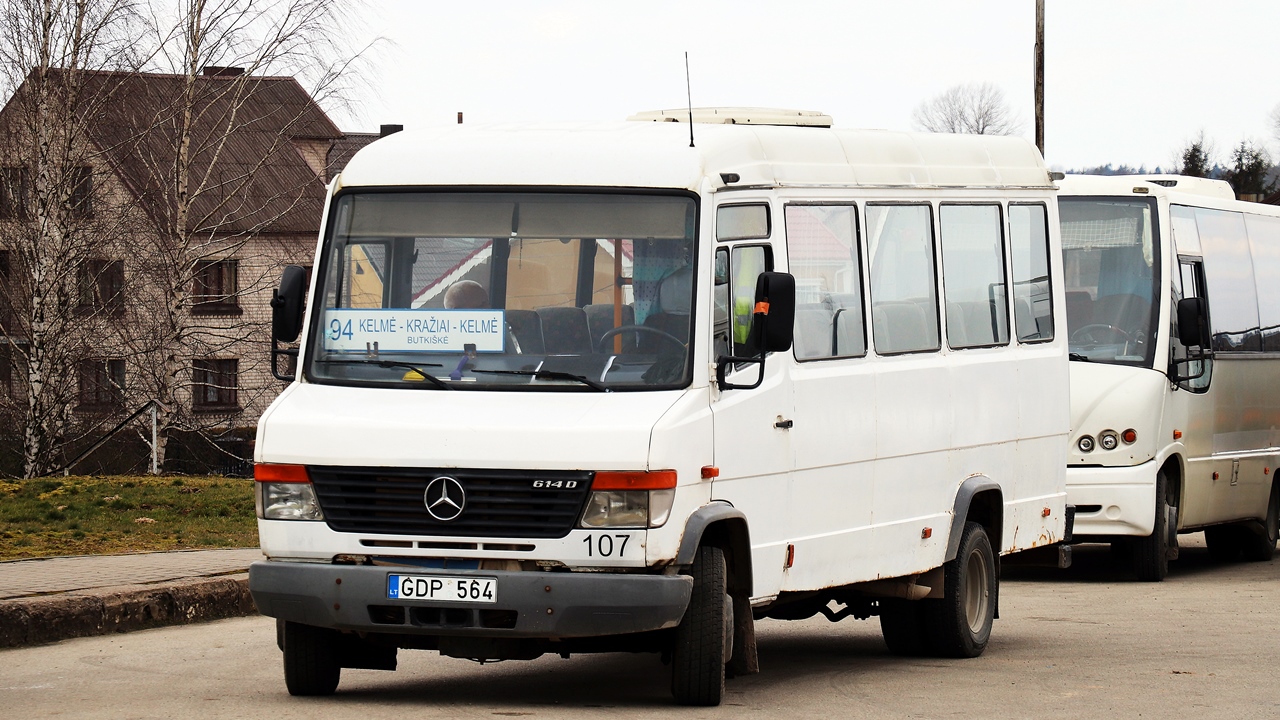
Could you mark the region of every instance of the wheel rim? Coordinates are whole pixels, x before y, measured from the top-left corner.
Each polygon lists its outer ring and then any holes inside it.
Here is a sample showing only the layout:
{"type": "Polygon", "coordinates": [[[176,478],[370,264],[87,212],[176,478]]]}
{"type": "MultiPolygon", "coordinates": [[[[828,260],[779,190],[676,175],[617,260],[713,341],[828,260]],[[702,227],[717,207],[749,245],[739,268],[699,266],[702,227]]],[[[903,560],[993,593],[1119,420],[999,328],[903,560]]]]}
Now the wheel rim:
{"type": "Polygon", "coordinates": [[[987,564],[981,551],[975,550],[968,555],[965,568],[964,609],[967,622],[971,631],[978,634],[984,627],[989,600],[989,581],[987,564]]]}

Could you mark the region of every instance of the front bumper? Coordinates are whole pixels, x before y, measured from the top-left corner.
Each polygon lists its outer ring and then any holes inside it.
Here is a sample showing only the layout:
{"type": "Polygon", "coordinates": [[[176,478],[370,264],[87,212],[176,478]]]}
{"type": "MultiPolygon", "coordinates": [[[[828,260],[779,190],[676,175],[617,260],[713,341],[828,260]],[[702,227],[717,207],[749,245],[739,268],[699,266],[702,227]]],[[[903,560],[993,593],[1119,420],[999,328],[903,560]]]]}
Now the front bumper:
{"type": "Polygon", "coordinates": [[[676,627],[690,600],[693,579],[689,576],[606,573],[524,572],[473,570],[466,571],[277,561],[267,560],[250,565],[249,588],[257,608],[264,615],[308,625],[354,631],[424,635],[526,638],[559,638],[605,636],[676,627]],[[447,602],[387,599],[387,576],[395,574],[449,575],[497,578],[496,603],[447,602]]]}
{"type": "Polygon", "coordinates": [[[1155,525],[1156,463],[1148,462],[1134,467],[1068,467],[1066,475],[1067,501],[1076,507],[1074,534],[1076,541],[1089,541],[1085,536],[1130,536],[1145,537],[1152,533],[1155,525]]]}

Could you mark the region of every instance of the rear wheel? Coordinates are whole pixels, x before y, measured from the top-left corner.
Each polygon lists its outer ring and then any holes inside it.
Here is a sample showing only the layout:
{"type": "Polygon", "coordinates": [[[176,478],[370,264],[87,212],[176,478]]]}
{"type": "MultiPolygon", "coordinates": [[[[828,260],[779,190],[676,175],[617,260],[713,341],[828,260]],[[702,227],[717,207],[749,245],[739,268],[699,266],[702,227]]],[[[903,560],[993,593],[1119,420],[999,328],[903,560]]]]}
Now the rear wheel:
{"type": "Polygon", "coordinates": [[[337,651],[337,631],[291,622],[284,622],[282,630],[285,681],[289,694],[297,696],[329,695],[334,693],[339,682],[341,669],[337,651]]]}
{"type": "Polygon", "coordinates": [[[1265,519],[1259,523],[1254,523],[1242,528],[1242,552],[1245,560],[1258,562],[1271,560],[1274,555],[1278,535],[1280,535],[1280,483],[1272,483],[1265,519]]]}
{"type": "Polygon", "coordinates": [[[1151,536],[1133,539],[1131,547],[1132,569],[1139,580],[1150,582],[1162,581],[1168,574],[1168,560],[1170,545],[1170,519],[1175,526],[1171,529],[1176,532],[1176,519],[1171,518],[1175,506],[1168,497],[1168,483],[1163,471],[1157,473],[1156,486],[1155,522],[1151,536]]]}
{"type": "Polygon", "coordinates": [[[966,522],[956,558],[945,565],[945,591],[943,600],[923,601],[929,617],[928,640],[934,652],[941,657],[976,657],[982,654],[990,638],[998,594],[998,579],[994,552],[985,528],[977,522],[966,522]]]}
{"type": "Polygon", "coordinates": [[[731,659],[734,627],[732,601],[727,592],[726,564],[723,551],[718,547],[702,546],[698,550],[690,570],[694,583],[689,605],[676,631],[672,657],[672,692],[677,702],[687,705],[715,706],[721,703],[724,692],[726,663],[731,659]]]}

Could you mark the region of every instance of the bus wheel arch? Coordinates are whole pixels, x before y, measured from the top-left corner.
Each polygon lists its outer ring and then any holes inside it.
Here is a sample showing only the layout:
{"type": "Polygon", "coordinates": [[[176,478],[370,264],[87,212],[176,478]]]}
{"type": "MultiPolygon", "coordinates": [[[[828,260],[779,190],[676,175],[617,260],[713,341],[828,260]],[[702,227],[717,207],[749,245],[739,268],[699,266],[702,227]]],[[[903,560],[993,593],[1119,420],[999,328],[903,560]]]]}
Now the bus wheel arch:
{"type": "Polygon", "coordinates": [[[1000,485],[993,480],[983,475],[976,475],[968,478],[961,484],[957,492],[954,504],[954,515],[949,537],[945,560],[950,561],[955,559],[960,547],[966,521],[972,521],[983,525],[997,557],[1003,546],[1003,494],[1000,485]]]}

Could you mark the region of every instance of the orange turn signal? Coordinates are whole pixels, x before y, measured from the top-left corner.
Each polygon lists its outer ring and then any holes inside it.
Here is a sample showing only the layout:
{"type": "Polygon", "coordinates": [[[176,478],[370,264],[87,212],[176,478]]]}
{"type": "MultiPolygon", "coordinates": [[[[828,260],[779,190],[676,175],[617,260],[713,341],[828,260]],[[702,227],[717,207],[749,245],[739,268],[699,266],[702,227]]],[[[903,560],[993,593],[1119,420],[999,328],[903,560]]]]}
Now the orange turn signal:
{"type": "Polygon", "coordinates": [[[676,470],[661,470],[650,472],[624,472],[602,471],[596,473],[592,486],[592,490],[650,490],[667,489],[676,487],[677,475],[676,470]]]}
{"type": "Polygon", "coordinates": [[[309,483],[310,479],[306,466],[290,464],[254,464],[254,479],[258,482],[276,482],[309,483]]]}
{"type": "Polygon", "coordinates": [[[719,469],[715,466],[708,465],[701,468],[701,479],[713,479],[719,477],[719,469]]]}

